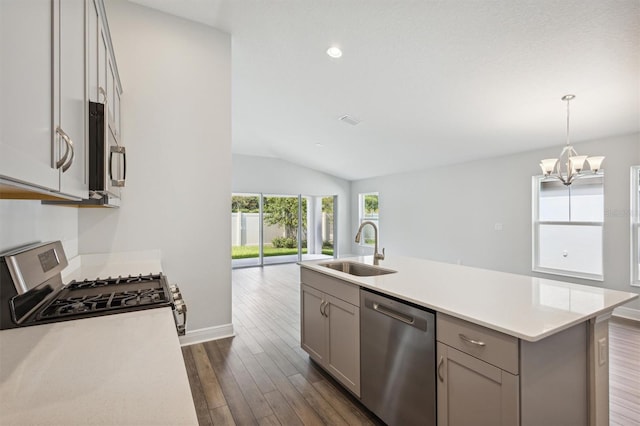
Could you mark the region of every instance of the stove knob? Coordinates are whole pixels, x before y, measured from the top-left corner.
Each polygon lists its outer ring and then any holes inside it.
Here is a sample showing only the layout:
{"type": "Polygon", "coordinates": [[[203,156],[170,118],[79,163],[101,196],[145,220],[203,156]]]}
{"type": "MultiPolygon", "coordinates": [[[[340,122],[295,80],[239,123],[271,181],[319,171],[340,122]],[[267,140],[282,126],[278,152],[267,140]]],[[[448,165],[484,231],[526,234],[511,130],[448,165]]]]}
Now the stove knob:
{"type": "Polygon", "coordinates": [[[186,309],[186,305],[182,300],[178,300],[176,301],[175,302],[175,307],[176,311],[180,314],[182,314],[186,313],[187,307],[186,309]]]}

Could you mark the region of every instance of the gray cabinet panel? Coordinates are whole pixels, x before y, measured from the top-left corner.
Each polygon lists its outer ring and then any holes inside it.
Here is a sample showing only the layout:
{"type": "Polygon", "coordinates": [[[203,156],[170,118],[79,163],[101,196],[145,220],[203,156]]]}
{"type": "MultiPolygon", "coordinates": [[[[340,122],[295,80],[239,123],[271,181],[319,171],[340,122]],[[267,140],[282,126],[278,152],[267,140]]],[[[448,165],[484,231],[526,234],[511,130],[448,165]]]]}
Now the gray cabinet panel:
{"type": "MultiPolygon", "coordinates": [[[[326,289],[335,290],[341,297],[350,292],[340,288],[343,284],[341,280],[328,278],[317,280],[305,278],[303,273],[301,288],[301,347],[317,362],[348,389],[356,395],[360,397],[360,313],[359,308],[333,295],[306,284],[310,281],[315,284],[319,284],[326,289]]],[[[345,282],[344,286],[353,286],[345,282]]]]}
{"type": "Polygon", "coordinates": [[[0,176],[54,191],[59,190],[59,171],[53,167],[52,122],[52,33],[53,11],[51,1],[1,0],[0,8],[0,82],[0,176]]]}
{"type": "Polygon", "coordinates": [[[340,380],[346,387],[357,395],[360,395],[360,312],[359,308],[334,297],[326,295],[326,300],[329,304],[327,311],[327,333],[328,341],[326,365],[330,372],[340,380]]]}
{"type": "Polygon", "coordinates": [[[303,284],[301,287],[301,345],[304,350],[311,355],[314,360],[322,364],[324,360],[326,337],[324,318],[320,309],[323,304],[323,293],[315,289],[303,284]]]}
{"type": "Polygon", "coordinates": [[[555,424],[570,426],[588,425],[588,379],[586,374],[587,368],[587,325],[583,323],[537,342],[521,341],[521,386],[522,404],[521,425],[528,426],[555,424]]]}
{"type": "Polygon", "coordinates": [[[502,426],[519,424],[518,405],[518,377],[442,343],[438,341],[437,346],[438,370],[438,426],[465,426],[469,425],[480,426],[502,426]]]}
{"type": "Polygon", "coordinates": [[[88,133],[86,127],[88,114],[86,98],[86,59],[85,38],[86,32],[85,21],[87,0],[65,0],[54,2],[58,15],[54,22],[54,34],[59,36],[58,43],[54,43],[54,58],[58,58],[58,63],[54,62],[54,131],[55,145],[59,151],[57,158],[61,158],[66,149],[62,135],[55,130],[61,128],[71,139],[73,146],[73,157],[68,160],[70,165],[67,169],[61,168],[60,192],[86,199],[88,195],[88,183],[86,170],[87,140],[88,133]]]}

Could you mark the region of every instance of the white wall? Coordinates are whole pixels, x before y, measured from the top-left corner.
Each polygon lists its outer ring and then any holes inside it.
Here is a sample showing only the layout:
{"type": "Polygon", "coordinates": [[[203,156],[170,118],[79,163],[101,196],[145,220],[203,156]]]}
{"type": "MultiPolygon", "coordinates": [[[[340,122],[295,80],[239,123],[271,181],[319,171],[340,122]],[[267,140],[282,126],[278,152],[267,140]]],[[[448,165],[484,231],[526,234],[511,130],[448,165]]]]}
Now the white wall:
{"type": "Polygon", "coordinates": [[[350,182],[343,179],[281,160],[273,158],[241,155],[233,154],[232,187],[233,192],[248,193],[258,193],[282,195],[295,195],[299,194],[319,196],[326,195],[338,195],[337,207],[338,241],[338,254],[343,256],[351,252],[351,242],[353,234],[350,230],[350,182]]]}
{"type": "Polygon", "coordinates": [[[127,182],[123,192],[122,206],[118,209],[83,209],[79,215],[79,246],[81,254],[150,249],[161,249],[163,268],[170,281],[179,285],[189,309],[188,331],[218,326],[228,326],[231,322],[231,278],[229,209],[231,188],[231,56],[230,36],[212,28],[120,0],[105,2],[123,88],[122,107],[123,141],[127,149],[127,182]]]}
{"type": "Polygon", "coordinates": [[[57,240],[61,241],[68,259],[78,255],[78,212],[77,208],[57,206],[42,205],[40,201],[28,200],[0,200],[0,252],[30,243],[57,240]]]}
{"type": "MultiPolygon", "coordinates": [[[[531,177],[540,173],[538,164],[541,158],[558,157],[562,146],[548,149],[434,169],[352,182],[352,231],[357,230],[357,193],[376,191],[380,192],[380,233],[381,247],[386,247],[388,256],[403,255],[433,259],[451,263],[461,262],[466,265],[521,274],[538,276],[639,293],[640,288],[630,286],[630,166],[640,164],[640,133],[574,145],[580,154],[606,155],[603,166],[605,173],[604,282],[572,279],[558,276],[532,273],[531,268],[532,217],[531,212],[531,177]],[[495,231],[496,222],[502,224],[502,231],[495,231]]],[[[636,300],[626,306],[640,310],[640,301],[636,300]]],[[[359,253],[361,249],[354,244],[353,253],[359,253]]]]}

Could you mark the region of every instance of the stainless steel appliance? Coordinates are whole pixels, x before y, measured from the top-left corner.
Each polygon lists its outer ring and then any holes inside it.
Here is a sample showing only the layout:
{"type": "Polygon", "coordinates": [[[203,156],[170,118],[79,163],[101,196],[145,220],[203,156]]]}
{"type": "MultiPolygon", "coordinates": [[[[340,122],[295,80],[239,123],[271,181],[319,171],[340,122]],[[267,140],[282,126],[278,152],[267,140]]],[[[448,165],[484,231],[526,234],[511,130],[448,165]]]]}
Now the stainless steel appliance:
{"type": "Polygon", "coordinates": [[[435,316],[432,311],[361,288],[360,292],[361,320],[361,402],[389,426],[402,425],[419,425],[423,426],[436,425],[435,328],[435,316]]]}
{"type": "Polygon", "coordinates": [[[0,329],[6,329],[27,326],[154,308],[171,307],[174,317],[178,334],[184,336],[186,323],[186,306],[177,285],[169,286],[166,277],[162,273],[145,275],[75,281],[66,284],[62,282],[61,271],[69,264],[60,241],[41,244],[31,245],[0,255],[0,329]]]}
{"type": "Polygon", "coordinates": [[[103,200],[102,204],[107,204],[119,205],[120,188],[125,186],[126,174],[126,149],[119,142],[113,130],[116,126],[108,122],[107,104],[89,102],[89,195],[92,200],[103,200]]]}
{"type": "MultiPolygon", "coordinates": [[[[121,188],[125,186],[127,169],[126,150],[117,136],[114,130],[116,126],[112,119],[110,121],[107,104],[93,102],[89,101],[89,110],[88,124],[89,131],[88,158],[88,174],[89,180],[88,185],[89,189],[88,198],[76,201],[44,200],[43,204],[64,205],[72,205],[82,207],[93,207],[97,206],[108,207],[120,207],[121,188]]],[[[106,93],[101,89],[106,102],[106,93]]]]}

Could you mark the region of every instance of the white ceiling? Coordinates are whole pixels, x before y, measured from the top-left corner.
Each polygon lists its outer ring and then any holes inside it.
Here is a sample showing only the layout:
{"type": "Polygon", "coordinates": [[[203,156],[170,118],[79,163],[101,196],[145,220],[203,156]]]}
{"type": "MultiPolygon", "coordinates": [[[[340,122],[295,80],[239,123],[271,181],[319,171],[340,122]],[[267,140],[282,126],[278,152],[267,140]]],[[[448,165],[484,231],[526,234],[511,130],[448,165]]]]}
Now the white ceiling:
{"type": "Polygon", "coordinates": [[[140,4],[216,27],[232,35],[233,153],[276,157],[351,180],[439,166],[553,146],[561,147],[565,140],[566,104],[559,99],[568,92],[578,96],[571,104],[571,138],[575,142],[640,131],[640,0],[198,0],[133,0],[140,4]],[[333,60],[324,53],[331,44],[343,48],[343,58],[333,60]],[[354,127],[337,120],[346,113],[362,121],[354,127]]]}

